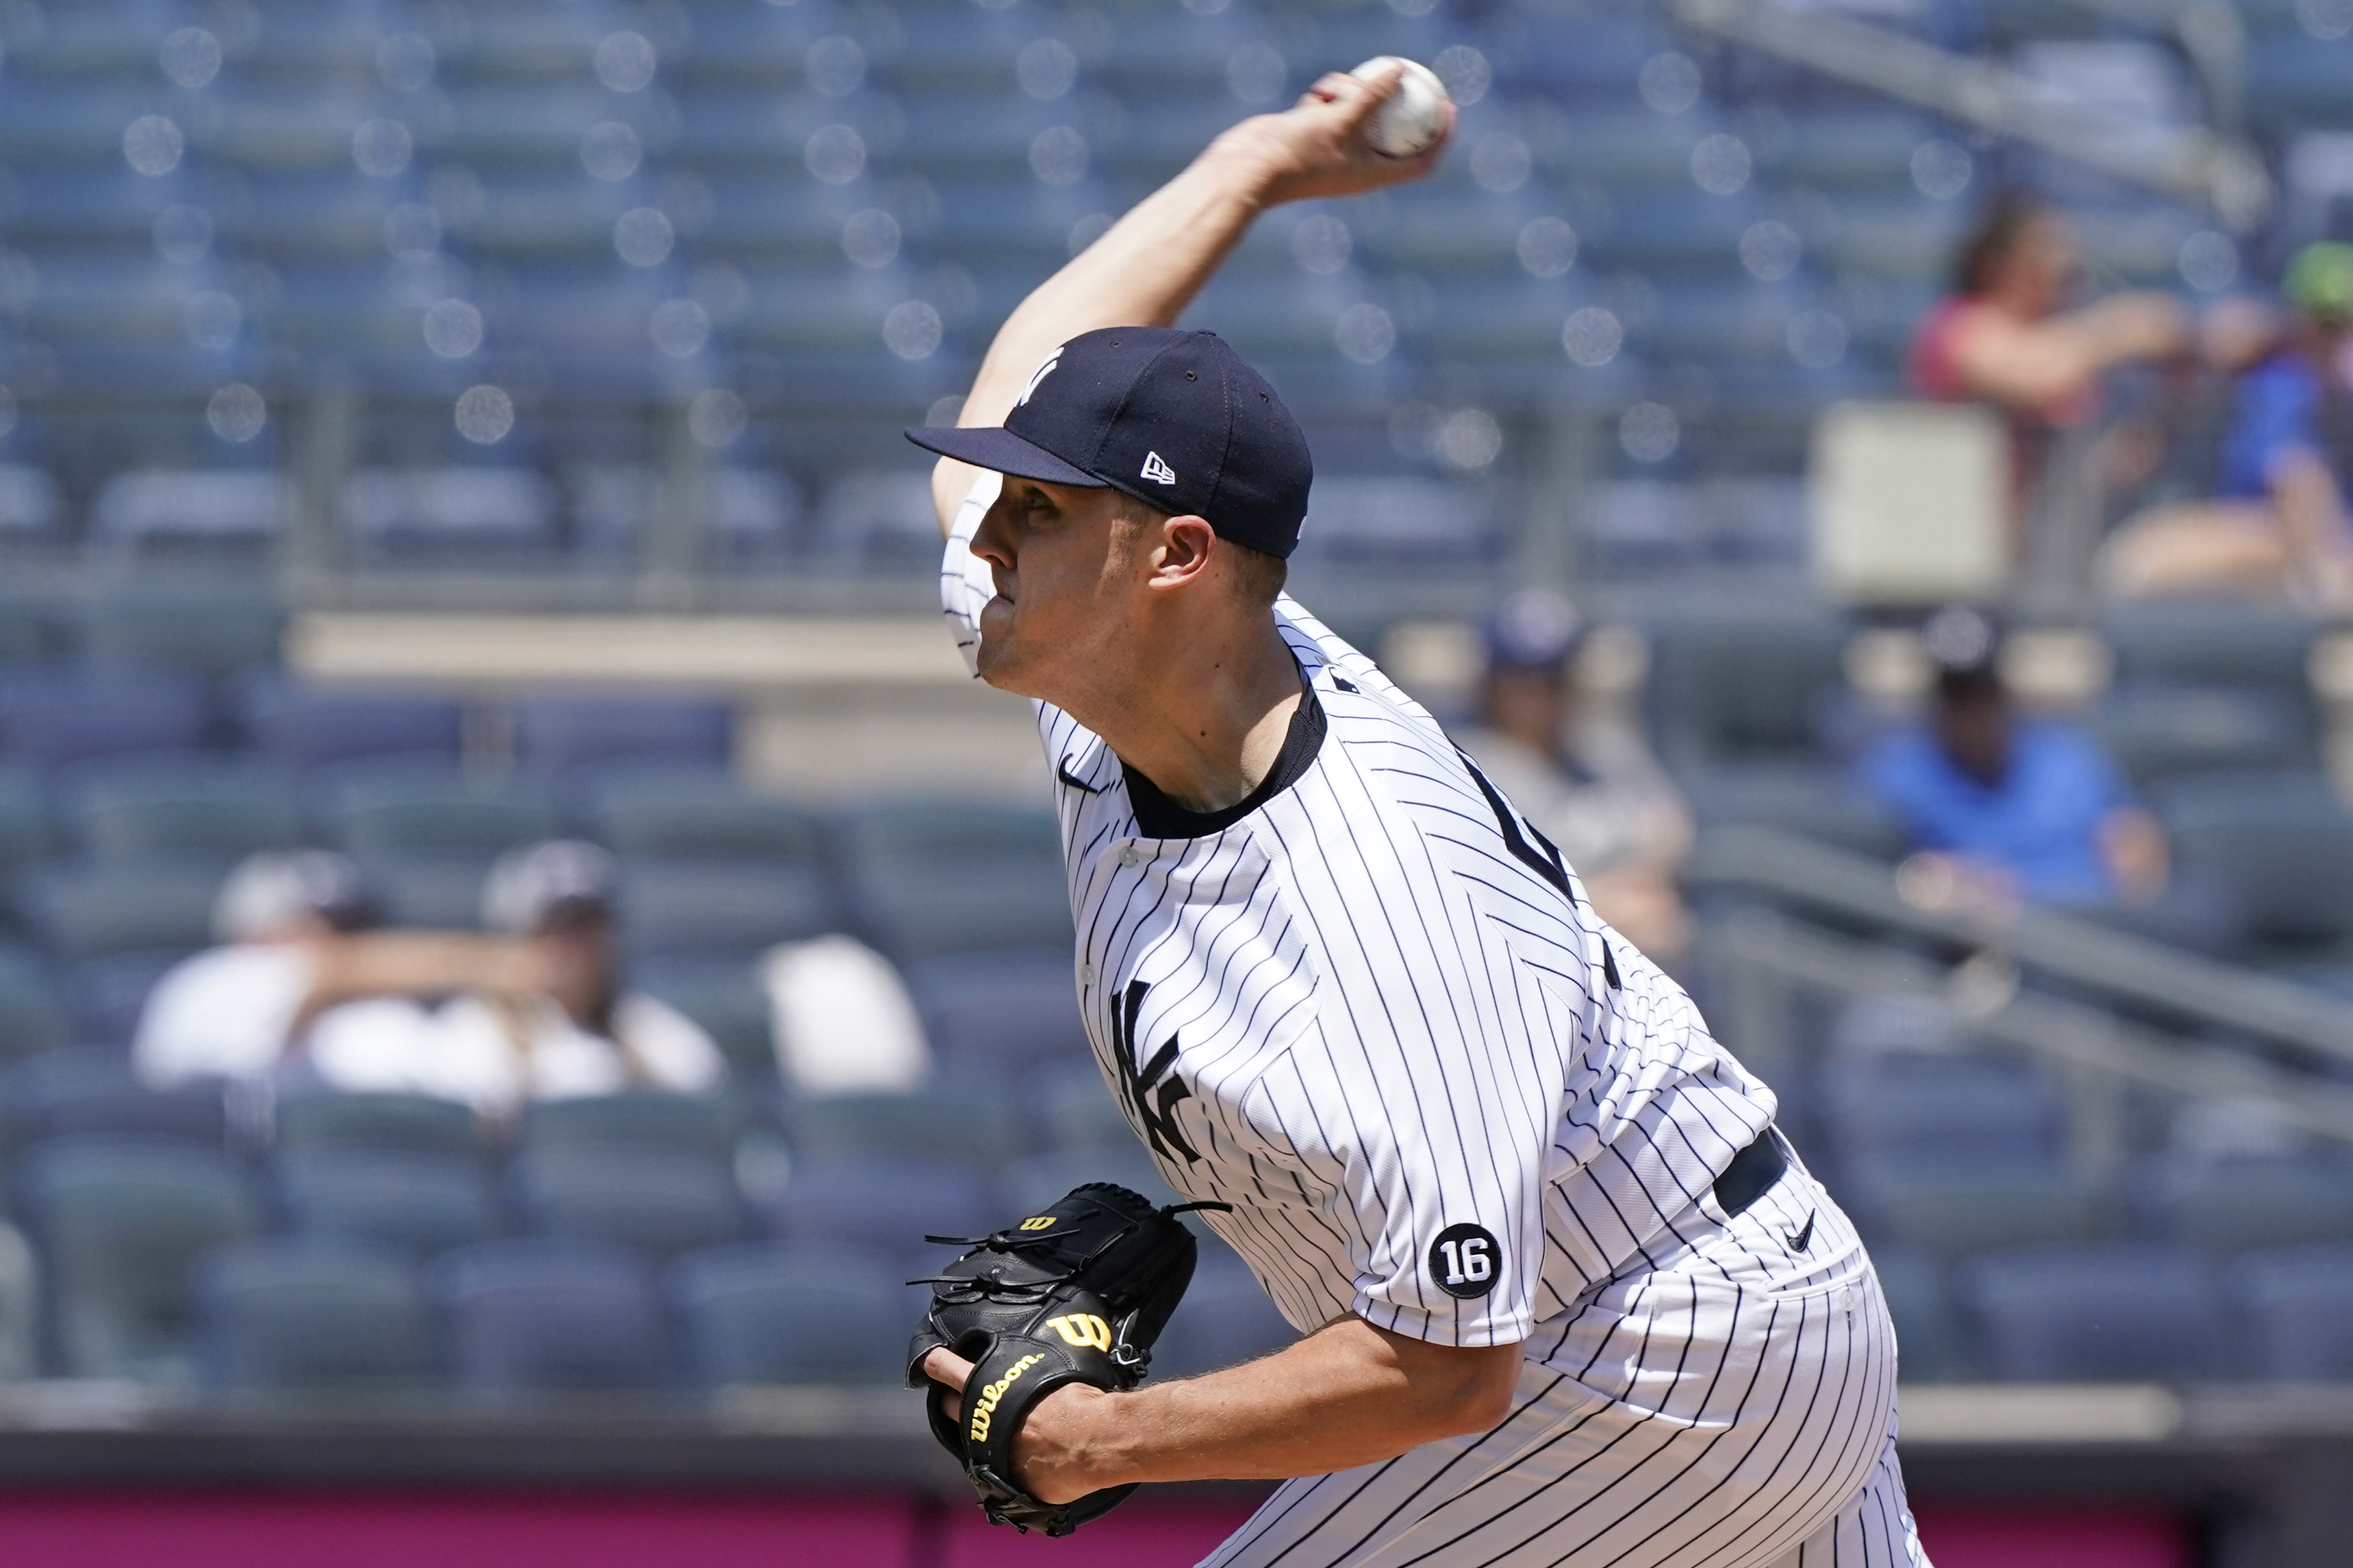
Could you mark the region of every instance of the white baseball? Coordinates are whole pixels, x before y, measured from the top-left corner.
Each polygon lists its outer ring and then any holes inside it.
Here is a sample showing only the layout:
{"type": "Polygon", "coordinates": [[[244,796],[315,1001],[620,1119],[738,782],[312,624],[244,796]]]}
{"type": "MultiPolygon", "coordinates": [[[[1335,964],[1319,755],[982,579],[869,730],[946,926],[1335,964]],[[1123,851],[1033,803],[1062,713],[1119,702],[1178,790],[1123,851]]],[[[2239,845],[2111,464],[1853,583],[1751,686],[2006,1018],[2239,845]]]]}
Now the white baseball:
{"type": "Polygon", "coordinates": [[[1369,80],[1383,66],[1393,62],[1403,67],[1398,88],[1364,126],[1365,139],[1377,153],[1394,158],[1409,158],[1422,153],[1438,141],[1445,130],[1445,109],[1451,100],[1440,79],[1427,66],[1397,57],[1377,57],[1356,68],[1351,75],[1369,80]]]}

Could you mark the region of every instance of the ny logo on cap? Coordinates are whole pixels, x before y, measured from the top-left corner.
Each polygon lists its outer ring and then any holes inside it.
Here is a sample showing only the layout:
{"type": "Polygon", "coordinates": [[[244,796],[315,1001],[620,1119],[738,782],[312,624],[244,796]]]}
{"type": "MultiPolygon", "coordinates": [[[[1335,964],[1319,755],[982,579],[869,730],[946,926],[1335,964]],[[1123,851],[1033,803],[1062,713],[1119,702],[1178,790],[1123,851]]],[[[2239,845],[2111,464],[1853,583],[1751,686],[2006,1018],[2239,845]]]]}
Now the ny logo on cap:
{"type": "Polygon", "coordinates": [[[1163,485],[1174,485],[1177,480],[1177,476],[1164,459],[1155,451],[1148,452],[1140,477],[1163,485]]]}
{"type": "Polygon", "coordinates": [[[1044,379],[1058,367],[1060,354],[1066,345],[1058,345],[1049,353],[1044,361],[1032,374],[1018,400],[1017,405],[1026,405],[1044,379]]]}

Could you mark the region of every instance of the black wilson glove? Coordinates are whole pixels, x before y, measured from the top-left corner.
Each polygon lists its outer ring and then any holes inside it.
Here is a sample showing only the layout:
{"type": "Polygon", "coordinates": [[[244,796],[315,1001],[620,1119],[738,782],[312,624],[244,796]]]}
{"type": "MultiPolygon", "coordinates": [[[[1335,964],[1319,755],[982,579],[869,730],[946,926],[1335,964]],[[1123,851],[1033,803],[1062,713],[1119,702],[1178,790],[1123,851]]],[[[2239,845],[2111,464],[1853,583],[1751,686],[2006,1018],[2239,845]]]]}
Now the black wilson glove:
{"type": "Polygon", "coordinates": [[[1195,1238],[1175,1215],[1211,1204],[1158,1207],[1135,1193],[1109,1183],[1080,1186],[1047,1209],[979,1240],[932,1237],[928,1240],[970,1247],[942,1274],[931,1279],[934,1302],[910,1344],[908,1384],[928,1390],[927,1408],[934,1435],[965,1468],[989,1521],[1060,1537],[1110,1510],[1136,1489],[1132,1485],[1105,1489],[1065,1504],[1048,1504],[1024,1490],[1014,1478],[1011,1446],[1023,1420],[1040,1397],[1066,1383],[1080,1382],[1112,1392],[1130,1389],[1142,1380],[1153,1345],[1188,1286],[1198,1255],[1195,1238]],[[923,1375],[923,1360],[941,1346],[975,1363],[955,1421],[945,1412],[946,1389],[923,1375]]]}

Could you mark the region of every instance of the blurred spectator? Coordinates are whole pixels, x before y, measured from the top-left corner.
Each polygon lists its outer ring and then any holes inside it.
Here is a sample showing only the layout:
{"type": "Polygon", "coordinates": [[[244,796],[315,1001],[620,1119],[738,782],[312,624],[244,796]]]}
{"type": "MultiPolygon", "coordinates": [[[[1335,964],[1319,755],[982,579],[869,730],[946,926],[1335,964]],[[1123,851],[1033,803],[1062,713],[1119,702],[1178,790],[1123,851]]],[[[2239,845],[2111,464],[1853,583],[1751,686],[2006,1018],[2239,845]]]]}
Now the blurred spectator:
{"type": "Polygon", "coordinates": [[[2323,243],[2307,246],[2293,259],[2282,287],[2293,318],[2284,335],[2273,333],[2237,385],[2222,438],[2213,500],[2157,510],[2126,525],[2109,545],[2104,571],[2108,587],[2123,595],[2215,592],[2290,596],[2318,610],[2353,606],[2353,521],[2348,520],[2345,486],[2353,460],[2353,363],[2348,363],[2353,323],[2353,245],[2323,243]]]}
{"type": "Polygon", "coordinates": [[[2163,893],[2169,874],[2167,841],[2154,817],[2133,803],[2120,772],[2089,738],[2071,726],[2019,716],[1998,670],[1999,639],[1990,623],[1972,610],[1947,609],[1929,620],[1923,636],[1936,672],[1930,718],[1886,738],[1864,756],[1862,784],[1908,829],[1916,856],[1906,870],[1930,870],[1996,896],[2059,904],[2148,903],[2163,893]]]}
{"type": "Polygon", "coordinates": [[[1510,596],[1489,621],[1485,633],[1487,663],[1480,689],[1479,725],[1461,738],[1465,749],[1519,810],[1562,850],[1602,918],[1655,960],[1673,958],[1688,941],[1688,920],[1672,877],[1692,843],[1693,828],[1683,803],[1635,731],[1615,716],[1592,711],[1579,695],[1572,668],[1586,631],[1575,609],[1556,595],[1531,589],[1510,596]]]}
{"type": "Polygon", "coordinates": [[[375,916],[355,867],[340,856],[314,851],[257,854],[240,865],[223,886],[214,917],[221,943],[167,972],[142,1010],[133,1056],[142,1078],[160,1088],[197,1078],[266,1079],[283,1086],[313,1082],[345,1090],[405,1090],[464,1100],[488,1114],[506,1113],[524,1099],[600,1093],[633,1086],[691,1090],[713,1086],[724,1072],[721,1053],[699,1027],[656,999],[619,990],[612,928],[610,858],[592,845],[551,844],[512,853],[495,867],[485,886],[485,921],[501,934],[370,931],[375,916]]]}
{"type": "MultiPolygon", "coordinates": [[[[2182,304],[2170,295],[2151,291],[2121,292],[2073,310],[2066,309],[2083,266],[2075,235],[2063,213],[2030,200],[2011,195],[1996,201],[1963,246],[1956,263],[1952,295],[1929,312],[1915,337],[1908,373],[1916,395],[1936,401],[1980,401],[2001,410],[2012,434],[2013,491],[2021,531],[2029,512],[2067,503],[2039,499],[2045,483],[2073,477],[2051,473],[2057,439],[2064,433],[2091,430],[2102,415],[2102,376],[2119,366],[2181,354],[2191,347],[2191,322],[2182,304]]],[[[2126,425],[2086,460],[2102,482],[2137,485],[2160,458],[2147,431],[2126,425]]],[[[2095,490],[2071,502],[2097,515],[2101,502],[2095,490]]]]}
{"type": "Polygon", "coordinates": [[[806,942],[780,944],[765,955],[760,973],[770,1000],[773,1037],[780,1071],[789,1087],[803,1097],[847,1093],[906,1092],[921,1087],[932,1069],[930,1050],[916,1007],[898,971],[885,957],[851,936],[834,934],[806,942]]]}
{"type": "Polygon", "coordinates": [[[143,1079],[159,1088],[201,1077],[314,1079],[338,1089],[435,1091],[436,1023],[425,1001],[464,990],[526,995],[559,983],[563,954],[532,944],[450,933],[372,931],[375,915],[356,867],[338,854],[304,851],[258,853],[238,865],[221,888],[212,918],[218,944],[166,972],[143,1007],[133,1044],[134,1063],[143,1079]]]}
{"type": "Polygon", "coordinates": [[[512,939],[562,954],[553,983],[529,991],[473,990],[446,1005],[439,1018],[441,1091],[470,1101],[485,1113],[506,1113],[526,1100],[568,1098],[636,1089],[694,1091],[715,1089],[724,1076],[724,1058],[702,1028],[659,999],[623,988],[616,927],[616,869],[612,856],[596,845],[575,841],[554,841],[509,852],[494,865],[484,882],[483,924],[512,939]]]}

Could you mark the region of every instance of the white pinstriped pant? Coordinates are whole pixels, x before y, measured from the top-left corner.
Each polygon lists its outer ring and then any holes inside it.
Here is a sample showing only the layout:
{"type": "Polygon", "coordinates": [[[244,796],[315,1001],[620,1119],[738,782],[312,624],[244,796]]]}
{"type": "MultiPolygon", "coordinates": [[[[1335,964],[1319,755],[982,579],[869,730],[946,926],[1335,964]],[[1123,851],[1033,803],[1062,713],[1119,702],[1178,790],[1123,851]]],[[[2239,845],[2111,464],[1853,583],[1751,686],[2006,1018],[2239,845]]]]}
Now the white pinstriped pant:
{"type": "Polygon", "coordinates": [[[1424,1445],[1388,1463],[1287,1483],[1200,1568],[1929,1568],[1913,1527],[1894,1453],[1895,1345],[1883,1295],[1848,1219],[1794,1160],[1781,1180],[1732,1220],[1708,1194],[1651,1251],[1656,1266],[1612,1280],[1573,1312],[1537,1326],[1511,1416],[1493,1432],[1424,1445]]]}

